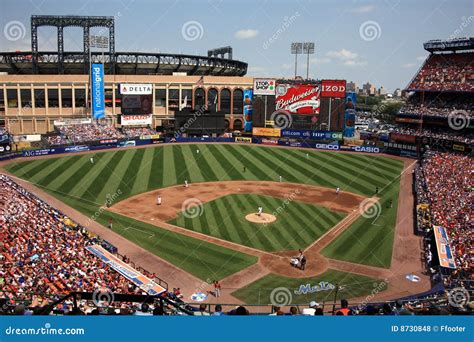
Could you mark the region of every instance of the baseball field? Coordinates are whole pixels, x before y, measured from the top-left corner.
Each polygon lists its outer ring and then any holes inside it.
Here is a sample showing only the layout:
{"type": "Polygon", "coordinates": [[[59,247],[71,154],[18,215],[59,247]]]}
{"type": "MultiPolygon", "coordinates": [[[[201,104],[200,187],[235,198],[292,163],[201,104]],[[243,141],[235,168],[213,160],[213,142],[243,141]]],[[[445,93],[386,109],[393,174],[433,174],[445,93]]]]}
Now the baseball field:
{"type": "MultiPolygon", "coordinates": [[[[103,226],[113,223],[113,231],[187,273],[202,280],[219,279],[232,290],[235,297],[245,302],[267,303],[273,289],[280,286],[294,290],[304,283],[325,281],[338,283],[346,296],[357,297],[369,294],[391,267],[401,173],[404,168],[403,161],[381,156],[232,144],[182,144],[69,155],[16,161],[4,167],[6,171],[34,185],[103,226]],[[304,272],[289,266],[288,259],[302,248],[308,256],[308,268],[304,272]],[[246,215],[256,212],[259,206],[276,220],[270,223],[258,223],[247,220],[246,215]],[[156,203],[157,196],[161,196],[163,203],[159,207],[156,203]],[[352,273],[350,265],[355,265],[352,273]]],[[[307,297],[297,295],[293,302],[305,302],[307,297]]]]}

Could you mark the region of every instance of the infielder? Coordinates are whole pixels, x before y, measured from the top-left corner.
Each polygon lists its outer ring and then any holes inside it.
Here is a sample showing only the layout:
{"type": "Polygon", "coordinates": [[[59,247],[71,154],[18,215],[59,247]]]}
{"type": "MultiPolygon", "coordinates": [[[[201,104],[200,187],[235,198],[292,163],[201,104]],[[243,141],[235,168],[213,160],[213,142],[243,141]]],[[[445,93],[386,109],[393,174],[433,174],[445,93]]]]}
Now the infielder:
{"type": "Polygon", "coordinates": [[[336,194],[339,194],[340,193],[340,189],[338,186],[336,189],[336,194]]]}
{"type": "Polygon", "coordinates": [[[258,207],[257,215],[260,216],[262,215],[263,211],[263,207],[261,206],[258,207]]]}
{"type": "Polygon", "coordinates": [[[157,205],[161,205],[162,203],[162,199],[160,195],[158,195],[157,200],[157,205]]]}
{"type": "Polygon", "coordinates": [[[184,184],[185,182],[185,187],[188,188],[188,182],[186,179],[185,181],[184,184]]]}

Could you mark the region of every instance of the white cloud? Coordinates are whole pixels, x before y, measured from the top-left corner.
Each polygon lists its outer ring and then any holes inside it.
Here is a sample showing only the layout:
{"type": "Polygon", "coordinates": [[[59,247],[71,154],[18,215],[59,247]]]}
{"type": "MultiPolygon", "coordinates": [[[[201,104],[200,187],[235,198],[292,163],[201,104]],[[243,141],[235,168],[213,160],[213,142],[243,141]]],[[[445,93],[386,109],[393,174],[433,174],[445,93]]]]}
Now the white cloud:
{"type": "Polygon", "coordinates": [[[310,63],[313,64],[319,65],[322,64],[326,64],[330,62],[331,60],[330,58],[324,57],[322,58],[314,58],[310,59],[310,63]]]}
{"type": "Polygon", "coordinates": [[[351,11],[354,13],[368,13],[374,11],[376,7],[373,5],[364,5],[366,6],[361,6],[356,8],[351,11]]]}
{"type": "Polygon", "coordinates": [[[416,66],[418,64],[414,63],[405,63],[407,64],[403,64],[402,67],[405,68],[411,68],[416,66]]]}
{"type": "Polygon", "coordinates": [[[338,51],[329,51],[326,55],[329,57],[335,58],[343,60],[353,60],[357,58],[358,56],[358,54],[345,49],[342,49],[338,51]]]}
{"type": "Polygon", "coordinates": [[[424,56],[420,56],[416,58],[418,61],[423,61],[428,57],[424,56]]]}
{"type": "Polygon", "coordinates": [[[354,67],[355,66],[363,66],[367,64],[367,62],[360,60],[348,60],[344,61],[343,65],[346,66],[354,67]]]}
{"type": "Polygon", "coordinates": [[[243,29],[238,31],[234,33],[235,38],[240,39],[248,39],[255,38],[258,34],[258,30],[250,29],[243,29]]]}

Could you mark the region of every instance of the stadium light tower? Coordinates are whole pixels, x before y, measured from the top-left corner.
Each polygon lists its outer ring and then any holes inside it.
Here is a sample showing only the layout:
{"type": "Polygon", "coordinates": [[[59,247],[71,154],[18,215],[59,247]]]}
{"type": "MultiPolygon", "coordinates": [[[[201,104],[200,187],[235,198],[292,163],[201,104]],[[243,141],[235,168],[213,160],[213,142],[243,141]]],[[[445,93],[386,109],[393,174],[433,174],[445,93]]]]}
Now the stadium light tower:
{"type": "Polygon", "coordinates": [[[292,42],[291,45],[291,54],[294,54],[295,56],[295,78],[296,80],[297,72],[297,55],[302,53],[303,47],[303,43],[299,42],[292,42]]]}
{"type": "Polygon", "coordinates": [[[314,54],[315,50],[315,43],[313,42],[304,42],[303,45],[303,54],[304,52],[307,56],[307,75],[306,79],[309,79],[309,56],[310,54],[314,54]]]}

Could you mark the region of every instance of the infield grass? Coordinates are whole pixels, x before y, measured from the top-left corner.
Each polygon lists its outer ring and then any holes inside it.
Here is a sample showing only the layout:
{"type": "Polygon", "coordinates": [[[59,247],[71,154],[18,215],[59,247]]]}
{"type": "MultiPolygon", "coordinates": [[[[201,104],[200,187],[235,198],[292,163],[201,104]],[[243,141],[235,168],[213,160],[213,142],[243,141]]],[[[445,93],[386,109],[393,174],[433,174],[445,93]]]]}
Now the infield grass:
{"type": "Polygon", "coordinates": [[[323,207],[291,200],[285,205],[285,199],[253,194],[231,194],[206,203],[202,206],[201,215],[194,217],[187,217],[186,212],[180,213],[178,217],[170,221],[169,223],[202,233],[265,251],[280,251],[304,248],[312,243],[338,222],[345,217],[344,213],[329,210],[323,207]],[[260,205],[264,208],[264,213],[276,213],[276,221],[268,224],[253,223],[244,219],[247,214],[255,213],[260,205]]]}

